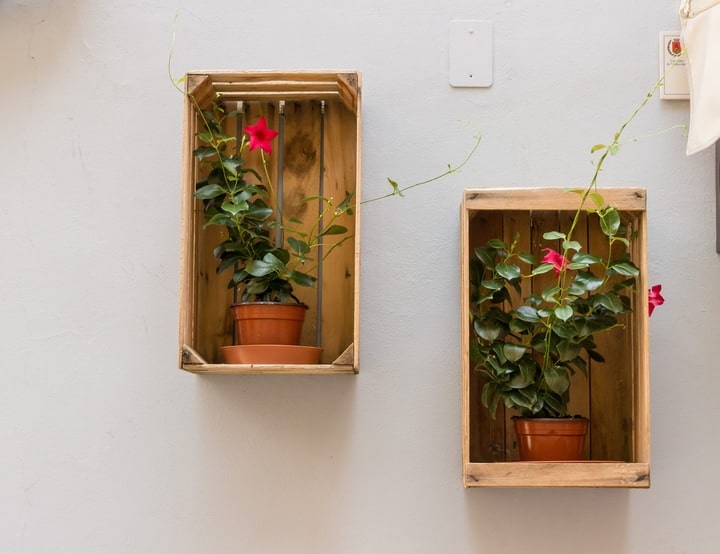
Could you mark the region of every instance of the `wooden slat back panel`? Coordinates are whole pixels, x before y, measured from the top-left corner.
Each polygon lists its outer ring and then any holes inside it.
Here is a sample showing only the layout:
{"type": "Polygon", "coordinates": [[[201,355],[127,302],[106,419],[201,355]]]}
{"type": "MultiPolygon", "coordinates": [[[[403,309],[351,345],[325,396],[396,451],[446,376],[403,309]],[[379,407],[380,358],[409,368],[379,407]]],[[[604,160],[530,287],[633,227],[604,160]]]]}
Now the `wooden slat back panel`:
{"type": "MultiPolygon", "coordinates": [[[[348,239],[340,246],[331,251],[323,265],[323,281],[321,289],[323,310],[322,330],[323,360],[327,363],[332,363],[345,349],[357,340],[354,336],[355,318],[358,308],[356,301],[357,266],[356,247],[360,243],[356,240],[358,209],[357,202],[360,196],[359,184],[357,180],[358,170],[358,162],[355,153],[358,149],[357,134],[350,134],[345,131],[356,127],[356,116],[344,107],[338,99],[326,102],[324,161],[324,196],[331,199],[335,207],[342,202],[348,193],[355,191],[353,215],[344,214],[335,223],[348,229],[348,239]]],[[[331,236],[325,248],[326,253],[336,241],[336,238],[331,236]]]]}
{"type": "MultiPolygon", "coordinates": [[[[633,366],[632,349],[632,318],[623,315],[618,318],[622,326],[595,336],[595,341],[605,360],[604,362],[591,361],[591,384],[592,406],[590,417],[592,422],[591,448],[593,458],[620,461],[631,461],[632,393],[632,370],[633,366]]],[[[589,248],[591,253],[606,258],[610,252],[607,239],[599,228],[597,218],[593,218],[593,232],[590,236],[589,248]]],[[[619,255],[623,249],[619,243],[614,246],[614,255],[619,255]]],[[[617,276],[612,281],[621,281],[626,278],[617,276]]]]}
{"type": "MultiPolygon", "coordinates": [[[[481,396],[483,381],[481,374],[473,369],[471,364],[469,373],[468,392],[470,461],[477,462],[492,462],[506,460],[506,432],[505,409],[501,404],[498,408],[495,419],[491,418],[488,410],[482,405],[481,396]]],[[[503,236],[503,214],[499,212],[484,212],[474,214],[469,223],[469,257],[473,258],[476,247],[484,245],[489,239],[503,236]]],[[[463,339],[471,341],[474,331],[470,327],[468,336],[463,339]]],[[[462,262],[468,264],[467,259],[462,262]]]]}
{"type": "MultiPolygon", "coordinates": [[[[607,362],[589,364],[589,381],[579,373],[572,377],[570,413],[591,417],[591,432],[586,450],[589,459],[628,462],[649,460],[648,417],[647,383],[646,334],[642,309],[647,311],[647,300],[639,294],[634,311],[640,310],[639,315],[623,317],[624,327],[594,337],[607,362]],[[638,435],[637,425],[642,427],[638,435]]],[[[569,196],[574,202],[561,201],[564,210],[517,210],[515,205],[526,206],[534,203],[538,197],[534,189],[519,192],[517,204],[508,200],[515,195],[500,191],[473,190],[466,191],[463,216],[467,224],[467,255],[472,256],[475,247],[483,244],[490,238],[500,237],[509,243],[518,231],[521,241],[517,250],[530,251],[541,259],[544,255],[543,248],[561,249],[559,242],[543,240],[542,233],[551,230],[567,231],[574,217],[579,197],[563,191],[550,193],[554,204],[561,195],[569,196]]],[[[493,421],[480,402],[481,378],[471,369],[467,379],[467,410],[468,462],[488,462],[518,459],[511,419],[514,413],[502,414],[502,406],[498,411],[498,419],[493,421]]],[[[621,211],[622,218],[638,232],[630,255],[643,272],[637,290],[647,288],[644,278],[647,272],[644,241],[645,191],[632,189],[606,189],[601,192],[609,204],[617,202],[634,209],[621,211]]],[[[595,217],[591,222],[583,213],[572,237],[587,247],[590,252],[602,255],[607,243],[595,217]]],[[[555,275],[551,272],[533,279],[534,292],[538,292],[551,284],[555,275]]],[[[473,330],[469,328],[464,341],[472,340],[473,330]]],[[[522,293],[525,297],[531,292],[524,283],[522,293]]],[[[541,206],[551,205],[540,201],[541,206]]]]}

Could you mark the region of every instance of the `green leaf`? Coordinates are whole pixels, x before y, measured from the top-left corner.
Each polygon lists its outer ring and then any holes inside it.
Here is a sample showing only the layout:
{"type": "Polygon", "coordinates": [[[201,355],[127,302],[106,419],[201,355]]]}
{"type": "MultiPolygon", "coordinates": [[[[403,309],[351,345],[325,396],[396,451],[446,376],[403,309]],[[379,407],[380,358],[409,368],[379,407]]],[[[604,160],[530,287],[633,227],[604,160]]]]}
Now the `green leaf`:
{"type": "Polygon", "coordinates": [[[496,265],[495,269],[499,275],[505,279],[510,280],[518,278],[521,276],[521,270],[517,265],[504,263],[501,263],[496,265]]]}
{"type": "Polygon", "coordinates": [[[542,291],[541,295],[542,299],[546,302],[556,302],[555,295],[561,292],[561,288],[556,285],[548,288],[542,291]]]}
{"type": "Polygon", "coordinates": [[[625,310],[622,302],[618,296],[611,292],[607,293],[601,294],[594,297],[593,304],[595,307],[600,306],[614,313],[621,313],[625,310]]]}
{"type": "Polygon", "coordinates": [[[596,276],[590,272],[582,272],[575,275],[574,283],[578,283],[584,290],[591,291],[595,290],[601,286],[604,282],[603,278],[596,276]]]}
{"type": "Polygon", "coordinates": [[[520,345],[509,343],[503,344],[503,351],[507,360],[513,363],[519,361],[526,352],[526,348],[520,345]]]}
{"type": "Polygon", "coordinates": [[[490,239],[487,243],[488,246],[492,248],[503,250],[508,250],[507,246],[502,240],[498,239],[490,239]]]}
{"type": "Polygon", "coordinates": [[[576,357],[572,362],[573,366],[583,374],[586,378],[588,377],[587,368],[587,364],[584,358],[580,357],[576,357]]]}
{"type": "Polygon", "coordinates": [[[513,377],[508,384],[509,387],[513,389],[523,389],[527,387],[532,384],[532,379],[522,374],[520,374],[513,377]]]}
{"type": "Polygon", "coordinates": [[[554,334],[561,338],[570,339],[576,336],[577,330],[574,324],[570,323],[555,323],[552,328],[554,334]]]}
{"type": "Polygon", "coordinates": [[[533,322],[539,321],[538,313],[536,309],[529,306],[519,306],[515,311],[516,317],[522,321],[533,322]]]}
{"type": "Polygon", "coordinates": [[[211,217],[205,224],[202,228],[207,228],[208,226],[215,225],[227,225],[233,222],[227,215],[222,213],[218,213],[211,217]]]}
{"type": "Polygon", "coordinates": [[[531,275],[537,275],[546,273],[550,271],[554,268],[553,264],[547,263],[543,263],[534,268],[531,272],[531,275]]]}
{"type": "Polygon", "coordinates": [[[551,231],[543,233],[543,238],[546,240],[551,240],[566,239],[566,235],[563,233],[556,231],[551,231]]]}
{"type": "Polygon", "coordinates": [[[530,265],[536,265],[538,262],[537,258],[533,255],[529,253],[521,252],[522,253],[518,253],[518,258],[525,263],[526,263],[530,265]]]}
{"type": "Polygon", "coordinates": [[[326,229],[321,232],[318,236],[338,235],[343,234],[347,232],[347,228],[341,225],[333,224],[326,229]]]}
{"type": "Polygon", "coordinates": [[[589,196],[595,204],[596,208],[600,208],[604,205],[604,201],[603,196],[599,193],[595,192],[591,192],[589,196]]]}
{"type": "Polygon", "coordinates": [[[553,366],[545,371],[544,374],[545,380],[550,390],[559,395],[561,395],[567,391],[570,385],[569,375],[566,369],[553,366]]]}
{"type": "Polygon", "coordinates": [[[625,246],[629,246],[630,245],[630,241],[624,237],[616,236],[612,238],[614,242],[619,242],[625,245],[625,246]]]}
{"type": "Polygon", "coordinates": [[[558,307],[554,310],[555,316],[559,319],[563,321],[567,321],[573,314],[573,310],[569,305],[564,305],[558,307]]]}
{"type": "Polygon", "coordinates": [[[503,284],[502,281],[494,280],[483,280],[482,282],[481,280],[481,285],[487,289],[492,290],[499,290],[503,288],[503,284]]]}
{"type": "Polygon", "coordinates": [[[482,404],[487,407],[492,418],[495,419],[500,396],[498,393],[498,385],[492,382],[484,384],[481,396],[482,404]]]}
{"type": "Polygon", "coordinates": [[[582,249],[582,245],[578,242],[577,241],[573,241],[565,240],[562,245],[564,251],[565,250],[570,250],[579,251],[582,249]]]}
{"type": "Polygon", "coordinates": [[[233,203],[235,202],[225,202],[221,205],[221,209],[233,216],[248,208],[247,202],[233,203]]]}
{"type": "Polygon", "coordinates": [[[287,240],[288,243],[294,251],[298,254],[302,255],[306,254],[310,252],[310,248],[306,242],[297,239],[293,237],[289,237],[287,240]]]}
{"type": "Polygon", "coordinates": [[[238,176],[238,171],[242,164],[241,160],[237,160],[229,158],[223,158],[222,162],[222,166],[233,176],[238,176]]]}
{"type": "Polygon", "coordinates": [[[612,271],[618,274],[628,276],[638,276],[639,272],[638,268],[630,262],[619,262],[611,265],[610,268],[612,271]]]}
{"type": "Polygon", "coordinates": [[[512,392],[508,396],[509,400],[516,406],[528,409],[532,409],[537,401],[537,395],[535,391],[521,389],[512,392]]]}
{"type": "Polygon", "coordinates": [[[289,278],[301,286],[305,286],[310,287],[314,285],[317,280],[316,278],[305,273],[296,270],[292,270],[289,275],[289,278]]]}
{"type": "Polygon", "coordinates": [[[619,213],[613,208],[608,208],[602,213],[600,213],[600,225],[604,234],[608,236],[613,236],[617,233],[621,223],[619,213]]]}
{"type": "Polygon", "coordinates": [[[473,328],[478,336],[488,342],[492,342],[499,338],[503,332],[503,328],[497,325],[491,323],[475,320],[473,323],[473,328]]]}
{"type": "Polygon", "coordinates": [[[486,247],[479,247],[475,249],[475,256],[486,268],[490,269],[494,269],[495,259],[495,255],[494,250],[486,247]]]}
{"type": "Polygon", "coordinates": [[[387,179],[393,190],[392,189],[392,194],[398,196],[404,196],[402,192],[399,187],[398,183],[393,180],[389,178],[387,178],[387,179]]]}
{"type": "Polygon", "coordinates": [[[568,295],[575,296],[581,296],[587,292],[582,283],[575,280],[573,280],[570,284],[567,291],[568,295]]]}
{"type": "Polygon", "coordinates": [[[259,295],[263,293],[269,289],[269,282],[265,279],[253,279],[246,284],[245,293],[249,295],[259,295]]]}
{"type": "Polygon", "coordinates": [[[264,221],[270,217],[273,213],[272,208],[260,205],[251,205],[248,209],[246,213],[247,217],[256,221],[264,221]]]}
{"type": "Polygon", "coordinates": [[[202,187],[198,189],[195,193],[195,197],[202,200],[210,199],[215,198],[224,194],[224,189],[220,185],[214,184],[210,184],[202,187]]]}
{"type": "Polygon", "coordinates": [[[251,275],[255,277],[262,277],[267,275],[273,272],[273,266],[270,264],[262,260],[252,260],[245,266],[245,270],[251,275]]]}
{"type": "Polygon", "coordinates": [[[194,156],[201,160],[213,156],[217,153],[215,149],[211,147],[199,147],[193,151],[194,156]]]}
{"type": "Polygon", "coordinates": [[[354,197],[354,191],[347,194],[345,198],[337,207],[335,213],[339,215],[339,213],[347,213],[352,216],[352,211],[353,207],[351,202],[354,197]]]}
{"type": "Polygon", "coordinates": [[[515,318],[509,322],[509,328],[512,333],[522,333],[526,332],[530,330],[531,326],[530,322],[523,321],[515,318]]]}
{"type": "Polygon", "coordinates": [[[599,150],[605,149],[608,147],[604,144],[596,144],[591,148],[590,153],[592,154],[599,150]]]}
{"type": "Polygon", "coordinates": [[[245,270],[251,275],[257,277],[261,277],[273,273],[282,273],[286,271],[286,268],[284,263],[272,253],[268,252],[263,258],[262,260],[252,260],[245,266],[245,270]]]}
{"type": "Polygon", "coordinates": [[[557,344],[557,348],[560,359],[560,361],[565,362],[571,361],[580,355],[580,346],[567,340],[563,340],[557,344]]]}
{"type": "Polygon", "coordinates": [[[567,407],[563,401],[556,395],[549,393],[544,396],[545,402],[549,408],[555,416],[562,416],[566,415],[567,407]]]}
{"type": "Polygon", "coordinates": [[[600,263],[602,262],[602,259],[598,256],[587,253],[578,252],[574,254],[571,260],[574,263],[589,265],[600,263]]]}
{"type": "Polygon", "coordinates": [[[216,272],[218,274],[235,265],[235,263],[242,259],[242,256],[234,255],[235,256],[224,257],[217,267],[216,272]]]}

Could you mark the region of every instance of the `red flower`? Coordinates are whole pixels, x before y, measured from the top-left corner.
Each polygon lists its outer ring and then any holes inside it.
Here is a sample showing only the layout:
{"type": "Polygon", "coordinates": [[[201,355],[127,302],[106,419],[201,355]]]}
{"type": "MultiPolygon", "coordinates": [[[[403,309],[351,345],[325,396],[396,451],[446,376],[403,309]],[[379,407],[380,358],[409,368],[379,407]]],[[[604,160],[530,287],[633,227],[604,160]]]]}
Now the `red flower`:
{"type": "Polygon", "coordinates": [[[555,272],[556,276],[559,276],[560,272],[566,268],[569,262],[566,257],[559,253],[549,248],[547,248],[542,251],[547,253],[541,261],[541,263],[547,263],[552,264],[555,272]]]}
{"type": "Polygon", "coordinates": [[[250,138],[249,147],[251,151],[258,148],[268,153],[272,153],[271,141],[278,135],[277,131],[267,128],[265,117],[260,117],[255,125],[246,126],[244,129],[250,138]]]}
{"type": "Polygon", "coordinates": [[[662,287],[661,283],[652,287],[652,288],[648,290],[648,298],[649,316],[652,315],[654,308],[663,304],[664,303],[664,299],[660,293],[662,287]]]}

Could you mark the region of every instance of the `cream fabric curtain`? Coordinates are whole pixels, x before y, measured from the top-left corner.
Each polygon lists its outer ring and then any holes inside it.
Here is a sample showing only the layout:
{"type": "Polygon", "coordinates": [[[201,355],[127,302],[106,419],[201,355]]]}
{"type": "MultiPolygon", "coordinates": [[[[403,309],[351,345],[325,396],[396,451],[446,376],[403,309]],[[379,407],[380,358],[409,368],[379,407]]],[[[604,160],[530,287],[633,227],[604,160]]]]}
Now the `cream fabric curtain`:
{"type": "Polygon", "coordinates": [[[688,67],[690,95],[690,119],[687,149],[687,155],[692,155],[705,149],[720,139],[720,0],[682,0],[680,9],[681,39],[686,52],[688,67]]]}

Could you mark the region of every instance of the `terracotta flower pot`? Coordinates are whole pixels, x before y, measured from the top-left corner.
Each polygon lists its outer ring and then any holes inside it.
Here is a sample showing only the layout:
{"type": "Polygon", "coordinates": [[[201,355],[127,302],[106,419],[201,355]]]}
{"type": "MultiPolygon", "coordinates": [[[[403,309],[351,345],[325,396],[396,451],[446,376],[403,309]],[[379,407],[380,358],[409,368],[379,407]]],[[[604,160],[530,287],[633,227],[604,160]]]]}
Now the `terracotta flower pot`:
{"type": "Polygon", "coordinates": [[[296,345],[300,343],[302,328],[308,307],[304,304],[290,303],[255,302],[235,304],[231,306],[236,325],[237,342],[242,345],[257,344],[296,345]]]}
{"type": "Polygon", "coordinates": [[[583,454],[585,439],[588,430],[589,420],[585,418],[513,418],[521,461],[570,461],[583,459],[583,454]]]}

